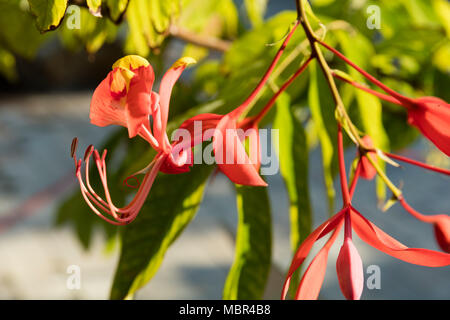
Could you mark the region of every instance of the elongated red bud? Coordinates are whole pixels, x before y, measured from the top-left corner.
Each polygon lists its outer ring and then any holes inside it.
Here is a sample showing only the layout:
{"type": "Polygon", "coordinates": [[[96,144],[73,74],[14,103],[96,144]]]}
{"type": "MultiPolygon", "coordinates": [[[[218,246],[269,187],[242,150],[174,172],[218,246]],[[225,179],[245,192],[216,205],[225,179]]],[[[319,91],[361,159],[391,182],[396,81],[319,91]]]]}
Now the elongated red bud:
{"type": "Polygon", "coordinates": [[[364,282],[363,265],[359,254],[351,239],[346,237],[342,246],[336,264],[337,274],[341,290],[347,300],[359,300],[363,290],[364,282]]]}
{"type": "MultiPolygon", "coordinates": [[[[360,176],[364,179],[368,180],[372,180],[376,175],[376,171],[375,169],[370,162],[367,157],[367,155],[370,155],[372,159],[376,160],[376,153],[372,151],[370,151],[366,153],[368,154],[362,156],[361,161],[361,167],[360,176]]],[[[363,136],[362,140],[367,148],[373,148],[374,146],[372,140],[369,136],[363,136]]]]}
{"type": "Polygon", "coordinates": [[[439,217],[439,218],[434,224],[434,229],[435,235],[437,242],[442,250],[447,253],[450,253],[450,217],[448,216],[443,215],[439,217]]]}

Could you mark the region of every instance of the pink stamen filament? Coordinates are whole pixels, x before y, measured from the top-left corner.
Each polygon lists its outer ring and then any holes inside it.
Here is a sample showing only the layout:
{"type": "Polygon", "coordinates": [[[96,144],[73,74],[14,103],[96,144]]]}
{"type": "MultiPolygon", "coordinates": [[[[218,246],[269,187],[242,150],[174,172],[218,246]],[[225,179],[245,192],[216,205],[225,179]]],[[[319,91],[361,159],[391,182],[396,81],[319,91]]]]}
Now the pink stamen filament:
{"type": "Polygon", "coordinates": [[[122,208],[117,208],[112,202],[108,187],[107,181],[105,157],[107,151],[103,152],[101,159],[96,149],[86,157],[86,180],[88,187],[86,187],[81,176],[81,159],[77,164],[77,175],[80,185],[81,192],[87,204],[94,212],[97,215],[106,221],[115,225],[124,225],[135,219],[145,201],[160,167],[167,156],[159,153],[152,162],[153,166],[150,171],[147,172],[139,189],[131,202],[126,206],[122,208]],[[106,201],[101,198],[92,188],[89,181],[89,159],[92,153],[94,153],[95,160],[105,193],[106,201]],[[104,216],[95,206],[114,217],[115,221],[104,216]]]}

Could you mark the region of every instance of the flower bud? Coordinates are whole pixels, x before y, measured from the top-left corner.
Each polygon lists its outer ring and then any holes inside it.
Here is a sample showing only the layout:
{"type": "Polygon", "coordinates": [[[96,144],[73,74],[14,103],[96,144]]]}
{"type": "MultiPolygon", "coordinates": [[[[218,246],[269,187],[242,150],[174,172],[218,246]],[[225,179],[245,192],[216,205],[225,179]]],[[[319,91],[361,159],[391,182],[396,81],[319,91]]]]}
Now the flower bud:
{"type": "Polygon", "coordinates": [[[363,266],[362,261],[358,252],[351,239],[350,238],[346,238],[338,256],[336,266],[339,283],[342,292],[347,300],[359,300],[363,290],[364,282],[363,266]]]}

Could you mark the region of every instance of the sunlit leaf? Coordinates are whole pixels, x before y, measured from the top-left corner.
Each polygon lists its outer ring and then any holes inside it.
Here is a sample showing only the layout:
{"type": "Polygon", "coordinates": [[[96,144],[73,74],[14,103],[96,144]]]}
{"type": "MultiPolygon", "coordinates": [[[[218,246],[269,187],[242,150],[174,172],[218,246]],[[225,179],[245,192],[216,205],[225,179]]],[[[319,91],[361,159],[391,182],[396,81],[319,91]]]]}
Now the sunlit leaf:
{"type": "Polygon", "coordinates": [[[31,12],[36,16],[36,25],[38,29],[42,32],[44,32],[56,29],[60,24],[64,16],[67,6],[68,0],[28,0],[30,7],[31,12]]]}
{"type": "Polygon", "coordinates": [[[137,218],[123,229],[121,234],[122,240],[121,253],[111,292],[111,299],[123,299],[131,296],[154,276],[161,264],[167,250],[194,217],[201,202],[206,181],[213,167],[197,165],[190,172],[179,175],[159,175],[156,179],[150,195],[137,218]]]}
{"type": "Polygon", "coordinates": [[[262,299],[267,281],[271,265],[271,248],[272,246],[270,206],[267,188],[261,187],[256,187],[236,186],[237,197],[238,220],[234,261],[224,286],[223,299],[230,300],[249,300],[262,299]]]}

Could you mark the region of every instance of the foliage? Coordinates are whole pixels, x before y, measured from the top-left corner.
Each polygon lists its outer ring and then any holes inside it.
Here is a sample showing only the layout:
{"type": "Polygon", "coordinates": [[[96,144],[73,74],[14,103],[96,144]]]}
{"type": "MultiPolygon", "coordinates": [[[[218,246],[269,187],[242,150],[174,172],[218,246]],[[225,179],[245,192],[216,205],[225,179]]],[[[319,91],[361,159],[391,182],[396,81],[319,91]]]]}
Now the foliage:
{"type": "MultiPolygon", "coordinates": [[[[226,113],[240,104],[255,85],[270,62],[280,42],[296,17],[296,12],[282,12],[265,19],[267,1],[245,1],[242,10],[231,0],[105,0],[77,1],[55,0],[0,0],[0,72],[10,80],[16,79],[15,65],[17,57],[32,59],[48,40],[57,37],[67,50],[83,50],[94,55],[108,41],[122,44],[124,52],[149,57],[157,72],[165,68],[164,58],[171,48],[170,44],[181,39],[185,41],[184,52],[201,60],[187,82],[175,88],[171,104],[169,130],[173,130],[185,119],[201,112],[226,113]],[[207,39],[219,39],[231,47],[223,54],[180,35],[174,29],[193,33],[207,39]],[[73,16],[66,7],[80,4],[80,29],[73,29],[68,22],[73,16]]],[[[327,25],[327,42],[342,51],[353,60],[396,90],[411,96],[433,95],[449,100],[450,70],[450,2],[443,0],[387,1],[311,0],[316,15],[327,25]],[[367,8],[371,4],[380,5],[382,14],[382,29],[367,29],[367,8]]],[[[270,113],[266,123],[284,129],[280,138],[281,171],[289,198],[292,248],[296,248],[311,230],[312,215],[308,192],[308,155],[319,142],[322,153],[325,191],[328,197],[330,209],[334,207],[334,193],[333,183],[336,173],[336,128],[333,114],[325,111],[333,104],[318,66],[311,64],[309,74],[305,73],[279,100],[276,113],[270,113]],[[299,112],[307,114],[300,122],[299,112]]],[[[200,166],[174,180],[172,175],[160,175],[138,219],[121,230],[121,254],[111,293],[111,298],[120,299],[131,296],[151,279],[157,271],[167,250],[194,217],[212,168],[200,166]],[[171,186],[176,183],[187,187],[174,190],[171,186]]],[[[270,233],[270,208],[266,190],[238,187],[237,197],[239,218],[235,260],[225,285],[224,298],[239,298],[258,299],[262,297],[270,263],[270,237],[263,236],[270,233]]],[[[405,123],[406,114],[372,96],[350,89],[348,85],[339,83],[351,115],[357,125],[373,137],[376,146],[385,150],[402,148],[413,142],[418,134],[405,123]]],[[[110,237],[117,231],[94,216],[76,194],[68,199],[58,212],[57,224],[71,223],[83,245],[89,247],[91,234],[97,225],[103,226],[110,237]]],[[[131,173],[143,167],[153,154],[143,143],[127,143],[125,130],[121,130],[104,143],[108,150],[125,149],[126,156],[116,162],[110,181],[121,181],[131,173]]],[[[275,72],[252,112],[257,112],[271,96],[273,87],[282,84],[301,62],[305,56],[304,33],[297,32],[275,72]]],[[[124,201],[129,190],[118,184],[112,191],[124,201]]],[[[384,185],[378,181],[377,193],[381,199],[385,196],[384,185]]],[[[342,67],[343,63],[327,55],[333,67],[342,67]]],[[[360,81],[364,80],[348,68],[349,75],[360,81]]]]}

